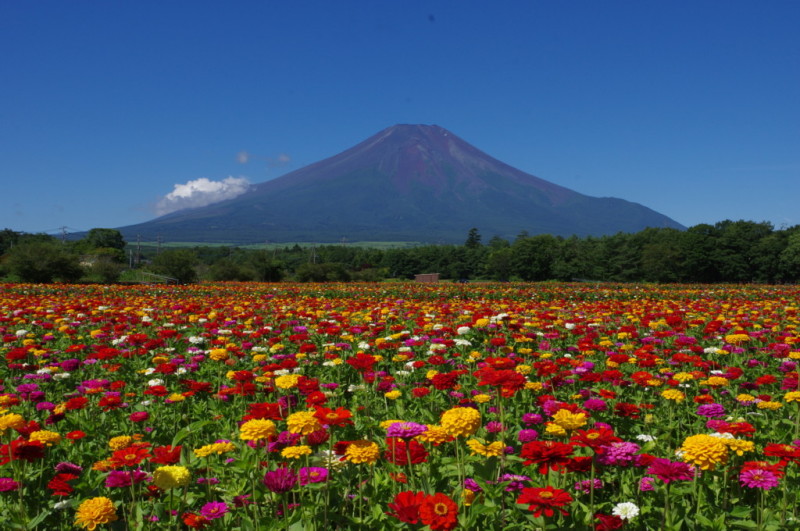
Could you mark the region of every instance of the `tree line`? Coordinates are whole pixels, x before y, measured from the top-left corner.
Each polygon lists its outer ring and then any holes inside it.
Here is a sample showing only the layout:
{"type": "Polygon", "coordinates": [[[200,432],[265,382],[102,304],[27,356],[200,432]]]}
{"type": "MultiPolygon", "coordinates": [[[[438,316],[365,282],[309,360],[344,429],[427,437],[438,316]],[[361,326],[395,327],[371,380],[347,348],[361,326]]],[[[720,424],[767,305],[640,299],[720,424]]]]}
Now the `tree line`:
{"type": "Polygon", "coordinates": [[[683,231],[666,228],[649,228],[636,233],[622,233],[599,237],[564,237],[521,233],[512,242],[495,236],[485,242],[477,229],[470,230],[463,245],[422,245],[404,248],[377,249],[345,245],[289,246],[255,250],[246,248],[202,246],[162,250],[146,246],[135,256],[118,231],[111,229],[93,229],[81,240],[65,243],[51,236],[17,233],[8,229],[0,232],[0,276],[8,281],[42,282],[63,281],[111,282],[126,278],[126,271],[131,265],[184,282],[203,280],[228,281],[378,281],[386,279],[411,279],[419,273],[439,273],[442,279],[452,280],[535,281],[594,281],[684,283],[786,283],[800,281],[800,225],[776,230],[769,222],[724,220],[713,225],[700,224],[683,231]]]}

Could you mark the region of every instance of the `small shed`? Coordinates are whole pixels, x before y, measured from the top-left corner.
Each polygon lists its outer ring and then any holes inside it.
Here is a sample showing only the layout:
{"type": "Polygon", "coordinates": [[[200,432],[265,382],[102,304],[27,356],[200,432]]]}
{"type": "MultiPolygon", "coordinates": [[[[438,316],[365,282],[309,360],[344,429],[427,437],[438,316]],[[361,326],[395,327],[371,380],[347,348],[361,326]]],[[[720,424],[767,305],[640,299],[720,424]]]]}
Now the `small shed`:
{"type": "Polygon", "coordinates": [[[428,283],[435,283],[439,281],[440,273],[428,273],[424,274],[419,274],[415,275],[415,282],[428,283]]]}

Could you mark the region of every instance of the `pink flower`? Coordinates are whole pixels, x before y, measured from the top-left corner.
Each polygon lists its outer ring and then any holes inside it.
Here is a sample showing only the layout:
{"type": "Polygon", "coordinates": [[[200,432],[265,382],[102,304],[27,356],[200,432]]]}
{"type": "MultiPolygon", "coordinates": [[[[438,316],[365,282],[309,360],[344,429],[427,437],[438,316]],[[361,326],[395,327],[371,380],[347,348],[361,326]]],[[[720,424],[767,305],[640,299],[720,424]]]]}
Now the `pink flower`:
{"type": "Polygon", "coordinates": [[[768,490],[779,485],[779,479],[775,473],[769,470],[757,468],[752,468],[744,471],[740,474],[739,480],[742,485],[749,488],[760,488],[764,490],[768,490]]]}
{"type": "Polygon", "coordinates": [[[209,520],[211,520],[223,517],[228,511],[228,507],[226,503],[222,502],[208,502],[201,508],[200,512],[203,516],[209,520]]]}
{"type": "Polygon", "coordinates": [[[20,484],[16,481],[11,478],[0,478],[0,492],[4,492],[15,491],[20,488],[20,484]]]}
{"type": "Polygon", "coordinates": [[[647,473],[653,475],[668,484],[672,481],[685,481],[693,479],[694,475],[694,469],[690,464],[681,462],[673,462],[668,459],[662,458],[656,458],[647,470],[647,473]]]}

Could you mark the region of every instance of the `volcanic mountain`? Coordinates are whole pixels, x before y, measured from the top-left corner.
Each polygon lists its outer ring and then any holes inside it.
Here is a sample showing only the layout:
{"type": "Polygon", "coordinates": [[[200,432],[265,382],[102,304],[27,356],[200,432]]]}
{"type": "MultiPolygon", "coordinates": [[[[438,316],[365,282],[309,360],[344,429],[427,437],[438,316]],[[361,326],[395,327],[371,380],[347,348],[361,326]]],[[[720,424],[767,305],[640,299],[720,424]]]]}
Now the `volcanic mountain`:
{"type": "Polygon", "coordinates": [[[438,125],[396,125],[380,132],[344,152],[266,182],[257,184],[240,196],[203,207],[174,212],[151,221],[119,229],[129,242],[138,237],[154,240],[158,236],[167,241],[249,243],[270,242],[404,241],[438,243],[463,243],[469,230],[475,226],[484,236],[512,239],[520,233],[587,236],[639,231],[647,227],[685,228],[679,223],[644,206],[620,199],[589,197],[521,171],[494,159],[438,125]]]}

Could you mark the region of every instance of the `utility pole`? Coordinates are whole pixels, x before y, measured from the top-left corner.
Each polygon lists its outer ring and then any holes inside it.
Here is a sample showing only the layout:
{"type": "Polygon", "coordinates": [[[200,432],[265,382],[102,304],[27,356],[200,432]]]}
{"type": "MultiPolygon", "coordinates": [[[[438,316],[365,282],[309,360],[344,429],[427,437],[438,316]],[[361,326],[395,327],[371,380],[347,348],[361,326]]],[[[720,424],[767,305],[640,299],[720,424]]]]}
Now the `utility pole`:
{"type": "Polygon", "coordinates": [[[162,238],[160,234],[157,237],[157,255],[159,255],[161,251],[161,248],[162,238]]]}
{"type": "Polygon", "coordinates": [[[137,234],[137,238],[136,257],[136,264],[137,268],[140,264],[141,258],[141,238],[140,234],[137,234]]]}
{"type": "Polygon", "coordinates": [[[61,228],[60,226],[62,244],[66,242],[67,228],[66,226],[62,226],[61,228]]]}

